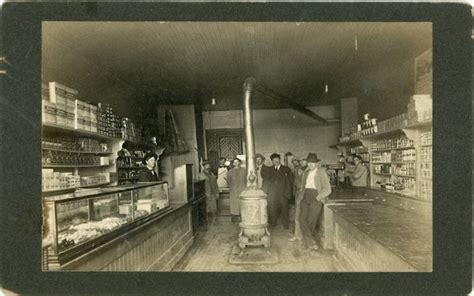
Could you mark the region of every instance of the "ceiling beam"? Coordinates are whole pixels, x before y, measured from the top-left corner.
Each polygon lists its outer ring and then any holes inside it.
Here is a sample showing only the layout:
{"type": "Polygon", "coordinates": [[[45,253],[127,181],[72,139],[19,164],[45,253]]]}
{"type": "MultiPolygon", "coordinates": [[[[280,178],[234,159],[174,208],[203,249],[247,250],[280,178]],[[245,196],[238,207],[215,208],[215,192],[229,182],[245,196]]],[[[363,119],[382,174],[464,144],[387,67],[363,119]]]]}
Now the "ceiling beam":
{"type": "Polygon", "coordinates": [[[309,117],[325,124],[329,123],[326,119],[320,116],[311,110],[300,104],[296,103],[290,98],[286,96],[279,94],[262,84],[257,84],[255,89],[259,92],[266,96],[277,100],[284,105],[286,105],[295,110],[309,117]]]}

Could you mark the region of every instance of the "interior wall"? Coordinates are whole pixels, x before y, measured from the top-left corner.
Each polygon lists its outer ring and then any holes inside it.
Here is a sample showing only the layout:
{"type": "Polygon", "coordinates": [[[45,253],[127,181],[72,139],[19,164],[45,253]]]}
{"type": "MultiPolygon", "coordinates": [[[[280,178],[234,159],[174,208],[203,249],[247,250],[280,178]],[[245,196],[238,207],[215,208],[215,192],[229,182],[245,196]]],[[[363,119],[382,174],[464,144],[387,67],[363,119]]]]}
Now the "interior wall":
{"type": "Polygon", "coordinates": [[[188,163],[193,163],[193,176],[197,176],[199,168],[199,164],[197,146],[196,125],[194,105],[159,105],[157,110],[158,114],[158,121],[160,128],[160,133],[163,133],[165,113],[165,110],[171,110],[175,120],[179,134],[186,143],[189,150],[187,153],[176,155],[166,156],[163,160],[163,164],[170,163],[172,167],[166,169],[173,169],[178,166],[188,163]]]}
{"type": "Polygon", "coordinates": [[[389,60],[382,65],[374,69],[361,69],[355,79],[346,81],[348,82],[344,87],[344,92],[340,96],[353,97],[358,97],[358,123],[362,122],[363,114],[370,113],[371,118],[377,118],[380,120],[384,120],[406,112],[410,97],[414,94],[415,86],[415,77],[414,75],[415,61],[414,57],[398,57],[389,60]]]}
{"type": "MultiPolygon", "coordinates": [[[[300,158],[306,157],[309,152],[316,152],[324,163],[333,163],[337,162],[337,151],[327,146],[337,143],[340,132],[340,124],[337,122],[326,125],[299,113],[291,109],[273,109],[269,110],[253,110],[255,145],[256,152],[268,156],[274,152],[282,154],[290,152],[300,158]]],[[[203,125],[205,129],[243,128],[243,114],[241,110],[233,110],[229,111],[209,111],[203,112],[203,125]]],[[[337,106],[314,106],[316,107],[306,107],[326,119],[339,119],[339,112],[337,106]]],[[[267,156],[267,164],[271,164],[267,156]]]]}

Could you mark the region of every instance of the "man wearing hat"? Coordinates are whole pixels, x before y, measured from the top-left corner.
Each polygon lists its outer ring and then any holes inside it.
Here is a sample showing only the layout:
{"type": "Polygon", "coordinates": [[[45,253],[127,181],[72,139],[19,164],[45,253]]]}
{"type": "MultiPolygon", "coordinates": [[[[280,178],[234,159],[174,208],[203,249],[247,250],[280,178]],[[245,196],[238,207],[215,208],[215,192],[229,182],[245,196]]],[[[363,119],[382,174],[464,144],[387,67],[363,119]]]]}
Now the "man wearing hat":
{"type": "Polygon", "coordinates": [[[158,155],[154,153],[150,152],[149,152],[147,153],[146,153],[142,161],[142,163],[146,165],[146,168],[141,170],[138,178],[138,182],[151,182],[158,181],[158,176],[154,169],[156,165],[156,163],[158,159],[158,155]]]}
{"type": "Polygon", "coordinates": [[[269,211],[268,219],[271,227],[276,227],[279,217],[281,216],[283,226],[287,229],[289,228],[289,213],[288,204],[292,194],[292,174],[290,168],[281,164],[280,155],[274,152],[269,158],[272,160],[273,166],[268,169],[269,173],[263,177],[265,181],[265,186],[268,186],[268,213],[269,211]]]}
{"type": "Polygon", "coordinates": [[[318,247],[314,238],[311,233],[315,227],[321,213],[323,202],[331,192],[331,188],[328,175],[320,166],[321,160],[318,158],[316,153],[309,153],[306,159],[308,164],[308,170],[303,174],[302,189],[304,185],[303,198],[300,205],[300,215],[299,219],[305,247],[311,250],[317,250],[318,247]]]}

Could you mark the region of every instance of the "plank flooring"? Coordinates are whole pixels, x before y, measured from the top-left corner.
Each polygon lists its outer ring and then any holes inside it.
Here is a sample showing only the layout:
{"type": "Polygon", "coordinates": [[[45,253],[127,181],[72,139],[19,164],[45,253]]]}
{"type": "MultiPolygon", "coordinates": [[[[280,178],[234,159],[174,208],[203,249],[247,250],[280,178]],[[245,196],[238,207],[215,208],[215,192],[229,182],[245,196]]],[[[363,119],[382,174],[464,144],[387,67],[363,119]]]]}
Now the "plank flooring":
{"type": "Polygon", "coordinates": [[[183,258],[178,263],[172,271],[201,272],[332,272],[336,271],[331,252],[323,250],[310,252],[303,249],[299,243],[288,241],[289,235],[288,231],[279,226],[271,230],[272,244],[272,252],[278,252],[279,262],[275,264],[251,264],[235,265],[229,263],[232,248],[237,245],[238,235],[239,231],[238,222],[224,221],[215,221],[210,224],[207,232],[201,232],[196,236],[194,244],[183,258]]]}

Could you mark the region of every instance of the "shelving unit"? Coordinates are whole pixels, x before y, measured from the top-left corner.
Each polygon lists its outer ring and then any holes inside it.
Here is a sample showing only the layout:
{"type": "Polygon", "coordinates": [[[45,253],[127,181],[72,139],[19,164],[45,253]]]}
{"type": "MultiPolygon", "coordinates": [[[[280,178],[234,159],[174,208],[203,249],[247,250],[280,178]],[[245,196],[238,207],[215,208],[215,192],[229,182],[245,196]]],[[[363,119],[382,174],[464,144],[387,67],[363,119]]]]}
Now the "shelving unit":
{"type": "Polygon", "coordinates": [[[51,148],[47,148],[43,147],[42,150],[53,151],[70,153],[77,154],[85,154],[104,155],[109,155],[113,153],[110,151],[100,152],[102,151],[89,151],[71,150],[65,149],[51,148]]]}
{"type": "Polygon", "coordinates": [[[106,167],[110,165],[111,164],[107,165],[72,165],[74,164],[68,165],[60,165],[46,164],[48,165],[43,165],[43,168],[89,168],[106,167]]]}
{"type": "Polygon", "coordinates": [[[420,123],[414,124],[395,130],[373,134],[351,142],[360,141],[364,147],[369,148],[370,162],[370,186],[373,188],[381,188],[381,184],[392,183],[395,189],[383,189],[391,192],[401,194],[405,196],[419,200],[430,202],[432,197],[431,190],[432,185],[431,176],[432,163],[431,150],[431,139],[432,125],[431,121],[425,121],[420,123]],[[377,147],[378,144],[382,145],[383,141],[385,145],[390,140],[395,143],[394,147],[386,148],[381,148],[377,147]],[[429,134],[429,141],[420,139],[423,134],[429,134]],[[396,140],[402,138],[408,145],[401,143],[404,141],[399,141],[400,146],[396,144],[396,140]],[[387,158],[387,161],[375,161],[374,157],[381,158],[387,158]],[[400,173],[396,170],[410,170],[408,174],[400,173]],[[382,169],[390,172],[377,172],[376,170],[382,169]],[[398,161],[404,157],[407,161],[398,161]]]}
{"type": "MultiPolygon", "coordinates": [[[[74,129],[70,127],[49,123],[43,123],[42,134],[44,138],[55,141],[54,145],[58,145],[61,141],[66,140],[69,146],[60,147],[67,144],[59,144],[59,147],[47,147],[52,145],[43,145],[42,152],[46,154],[68,156],[80,160],[85,158],[98,157],[108,157],[108,164],[70,164],[43,163],[42,169],[54,169],[53,173],[56,179],[56,173],[59,173],[60,179],[53,182],[64,182],[64,178],[62,174],[68,174],[69,178],[74,176],[76,181],[70,184],[78,184],[82,182],[78,177],[90,177],[105,174],[107,182],[103,182],[91,185],[81,186],[74,186],[65,188],[49,189],[43,189],[42,194],[44,196],[66,193],[72,193],[76,190],[82,188],[98,187],[107,185],[111,185],[115,183],[114,177],[116,173],[114,157],[112,157],[113,151],[117,151],[119,147],[121,139],[101,135],[95,132],[74,129]],[[76,143],[89,138],[91,142],[97,141],[108,148],[101,152],[93,146],[85,147],[85,150],[71,149],[65,147],[75,148],[76,143]],[[70,145],[71,141],[74,145],[70,145]]],[[[57,187],[57,185],[51,186],[48,185],[43,188],[57,187]]]]}

